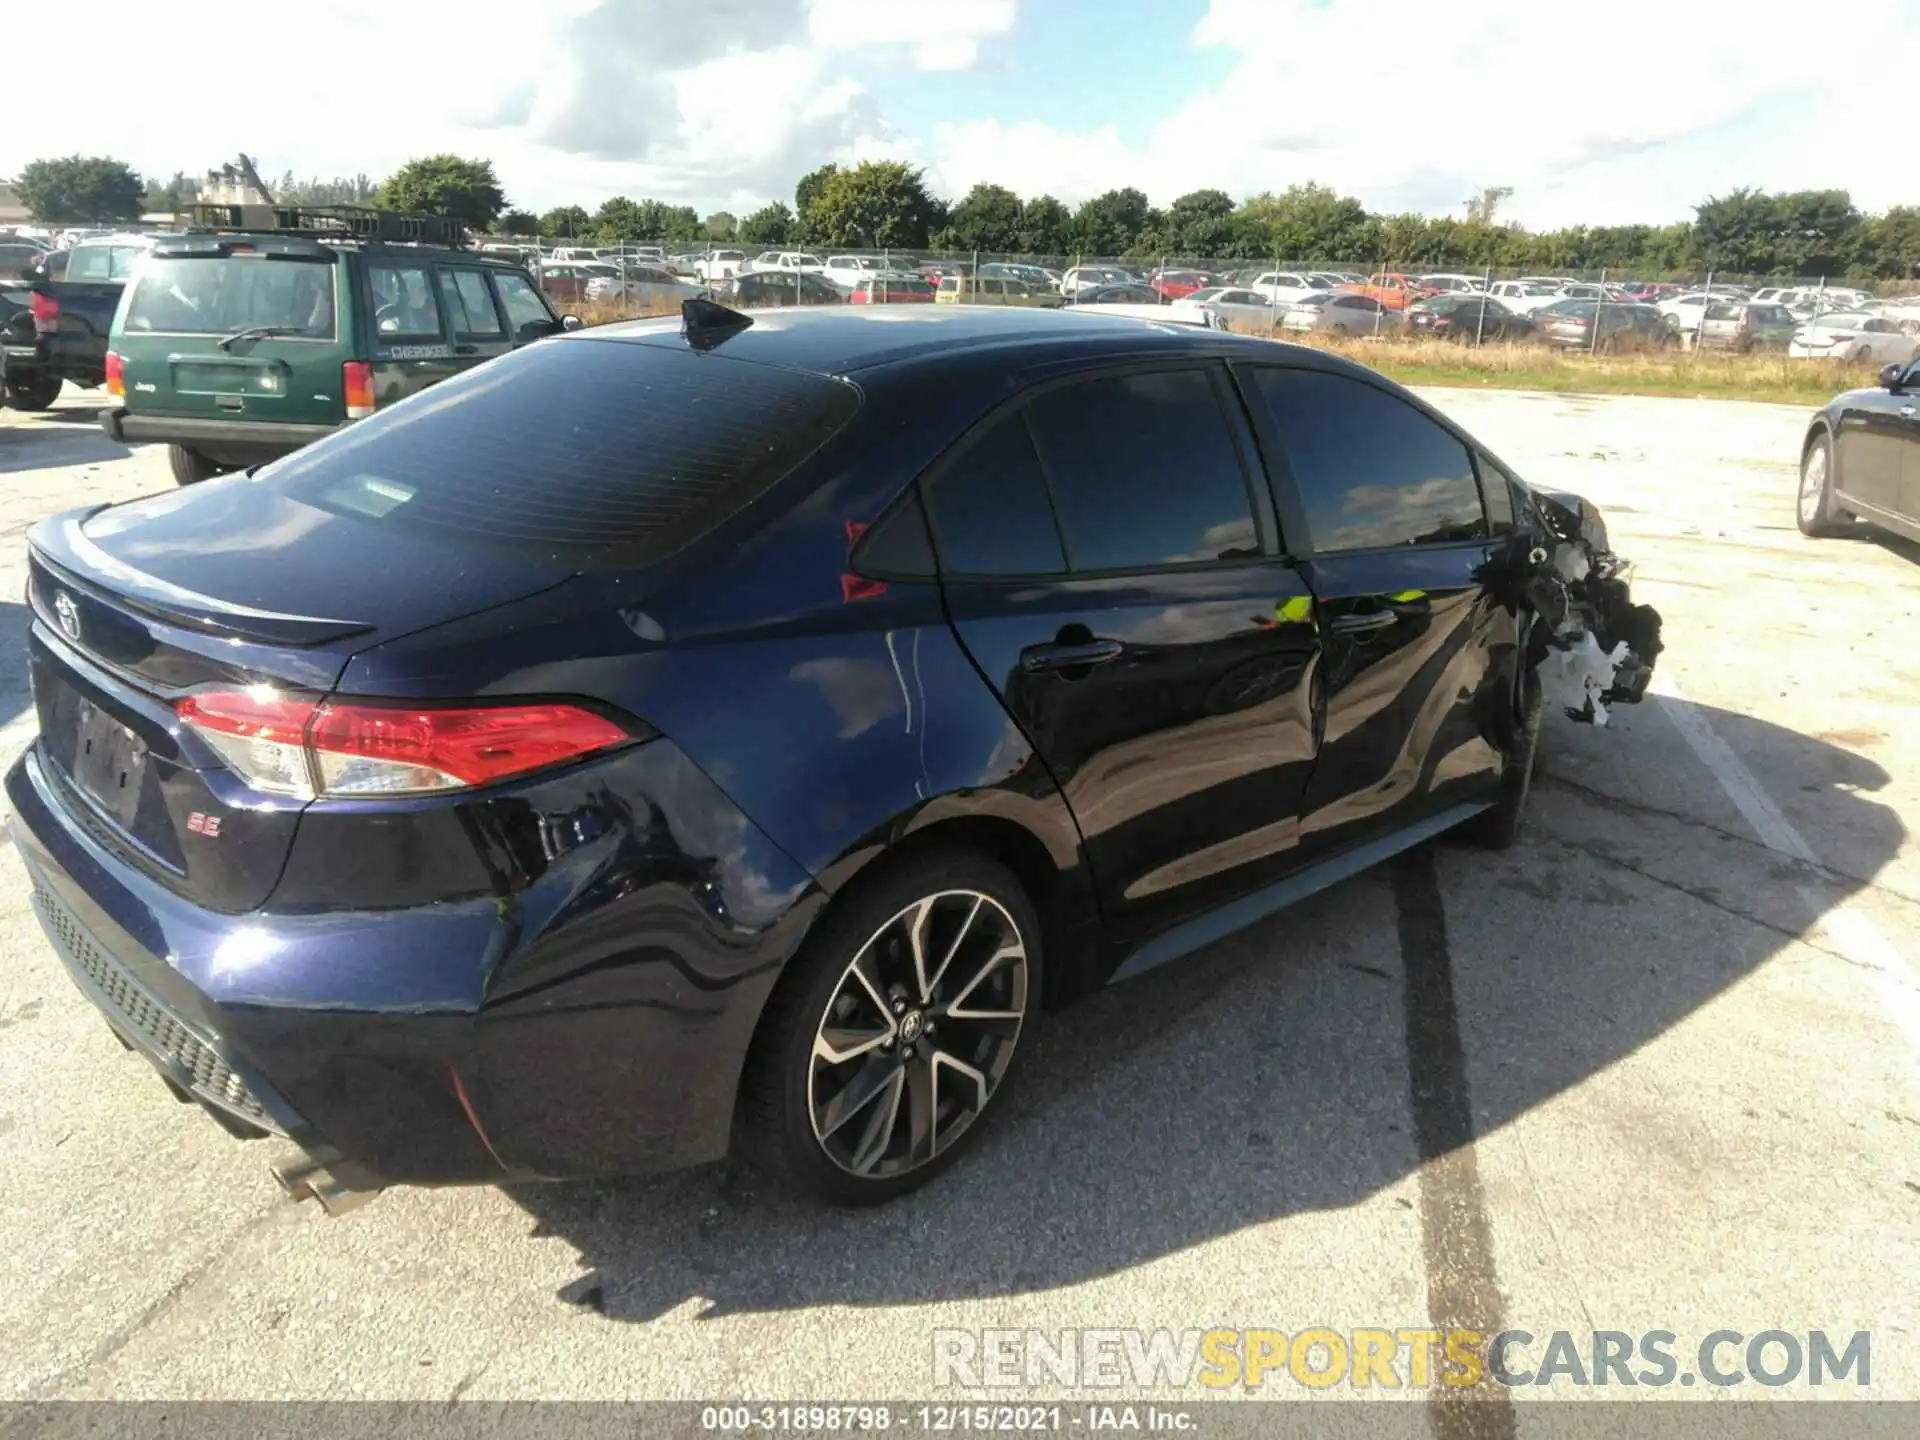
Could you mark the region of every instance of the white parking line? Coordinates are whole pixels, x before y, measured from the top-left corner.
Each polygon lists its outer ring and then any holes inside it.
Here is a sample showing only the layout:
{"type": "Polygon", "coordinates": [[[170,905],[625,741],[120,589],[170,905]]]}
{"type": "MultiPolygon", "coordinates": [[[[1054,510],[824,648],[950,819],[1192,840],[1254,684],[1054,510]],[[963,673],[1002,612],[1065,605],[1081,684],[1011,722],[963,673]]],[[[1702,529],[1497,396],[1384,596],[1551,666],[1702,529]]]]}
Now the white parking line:
{"type": "MultiPolygon", "coordinates": [[[[1702,711],[1685,698],[1672,681],[1660,676],[1651,687],[1659,706],[1767,848],[1813,866],[1821,863],[1808,843],[1767,793],[1753,773],[1711,725],[1702,711]]],[[[1902,955],[1869,916],[1856,909],[1851,898],[1829,908],[1829,898],[1807,883],[1795,887],[1838,952],[1873,976],[1885,1010],[1903,1032],[1915,1063],[1920,1063],[1920,992],[1916,992],[1915,975],[1902,955]]]]}

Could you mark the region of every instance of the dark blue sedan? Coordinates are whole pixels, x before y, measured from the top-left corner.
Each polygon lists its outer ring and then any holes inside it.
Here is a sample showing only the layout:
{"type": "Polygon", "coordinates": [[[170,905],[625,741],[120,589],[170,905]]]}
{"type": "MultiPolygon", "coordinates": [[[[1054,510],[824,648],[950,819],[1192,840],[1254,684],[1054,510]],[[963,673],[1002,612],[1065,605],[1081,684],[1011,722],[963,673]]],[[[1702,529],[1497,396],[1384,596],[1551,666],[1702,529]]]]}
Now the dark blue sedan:
{"type": "Polygon", "coordinates": [[[1590,506],[1532,490],[1460,429],[1372,372],[1309,349],[1105,316],[978,307],[737,313],[696,300],[683,321],[618,325],[527,346],[252,473],[46,520],[31,533],[31,664],[41,735],[8,776],[9,821],[46,930],[77,982],[126,1044],[236,1136],[290,1138],[282,1182],[339,1210],[384,1186],[571,1177],[686,1165],[740,1150],[805,1192],[848,1203],[880,1200],[921,1183],[962,1152],[1012,1077],[1042,1010],[1167,960],[1447,828],[1510,844],[1525,800],[1542,702],[1534,668],[1552,647],[1628,642],[1603,699],[1638,699],[1660,640],[1590,506]]]}

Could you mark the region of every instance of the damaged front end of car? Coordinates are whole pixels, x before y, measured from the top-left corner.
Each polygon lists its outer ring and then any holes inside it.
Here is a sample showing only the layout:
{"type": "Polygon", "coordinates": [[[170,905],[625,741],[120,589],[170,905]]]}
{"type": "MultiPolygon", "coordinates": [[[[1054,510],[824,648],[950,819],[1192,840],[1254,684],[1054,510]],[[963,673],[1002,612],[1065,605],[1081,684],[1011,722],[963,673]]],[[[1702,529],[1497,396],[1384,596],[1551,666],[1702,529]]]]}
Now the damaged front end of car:
{"type": "Polygon", "coordinates": [[[1632,565],[1611,550],[1602,512],[1585,498],[1569,493],[1533,491],[1532,547],[1527,557],[1524,600],[1534,617],[1526,660],[1541,681],[1544,698],[1577,722],[1606,726],[1611,704],[1638,703],[1646,693],[1662,645],[1662,618],[1652,606],[1632,602],[1629,581],[1632,565]]]}

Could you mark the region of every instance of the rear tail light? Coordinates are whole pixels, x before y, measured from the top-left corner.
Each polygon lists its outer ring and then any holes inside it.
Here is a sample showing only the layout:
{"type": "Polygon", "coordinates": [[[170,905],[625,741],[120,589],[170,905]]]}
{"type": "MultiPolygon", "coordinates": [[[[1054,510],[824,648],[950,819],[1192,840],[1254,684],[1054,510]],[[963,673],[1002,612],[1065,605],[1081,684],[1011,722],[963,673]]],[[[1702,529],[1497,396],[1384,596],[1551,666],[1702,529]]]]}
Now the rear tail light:
{"type": "Polygon", "coordinates": [[[105,358],[105,388],[110,395],[119,398],[124,398],[125,394],[123,358],[116,352],[109,350],[105,358]]]}
{"type": "Polygon", "coordinates": [[[371,363],[359,361],[348,361],[343,364],[343,384],[346,412],[349,419],[367,418],[375,413],[376,403],[371,363]]]}
{"type": "Polygon", "coordinates": [[[175,711],[252,789],[304,799],[441,793],[481,786],[575,760],[635,738],[626,728],[594,712],[559,702],[437,708],[291,696],[264,686],[245,690],[201,692],[178,701],[175,711]]]}
{"type": "Polygon", "coordinates": [[[29,297],[29,307],[37,334],[51,334],[58,331],[61,311],[59,300],[54,296],[33,290],[29,297]]]}

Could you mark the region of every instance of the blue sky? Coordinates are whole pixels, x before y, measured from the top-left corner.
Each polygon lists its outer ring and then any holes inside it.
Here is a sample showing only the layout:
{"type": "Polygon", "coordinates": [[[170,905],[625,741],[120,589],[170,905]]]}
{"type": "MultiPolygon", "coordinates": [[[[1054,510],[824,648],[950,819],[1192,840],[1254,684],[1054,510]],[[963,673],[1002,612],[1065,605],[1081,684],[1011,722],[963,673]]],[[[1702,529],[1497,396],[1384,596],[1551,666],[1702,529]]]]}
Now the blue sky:
{"type": "Polygon", "coordinates": [[[1481,185],[1512,186],[1506,216],[1537,227],[1687,219],[1695,202],[1735,186],[1848,188],[1864,209],[1920,201],[1890,134],[1902,78],[1920,73],[1920,0],[1850,0],[1843,15],[1796,0],[1758,7],[1745,0],[1473,0],[1416,8],[1400,0],[963,0],[928,6],[872,0],[557,0],[497,11],[482,0],[319,0],[250,9],[247,23],[223,28],[212,72],[202,29],[150,0],[96,0],[92,22],[115,42],[90,50],[83,102],[60,67],[15,66],[8,79],[9,112],[59,121],[0,127],[0,176],[45,153],[112,153],[147,174],[205,170],[244,148],[270,173],[384,175],[413,155],[442,151],[492,158],[513,204],[536,209],[624,194],[742,212],[791,193],[798,176],[826,160],[901,159],[922,167],[936,192],[955,198],[982,180],[1073,202],[1128,184],[1163,204],[1192,189],[1215,186],[1239,197],[1312,179],[1383,209],[1452,213],[1481,185]],[[214,75],[223,99],[205,104],[155,76],[214,75]],[[434,83],[395,81],[425,65],[434,83]]]}

